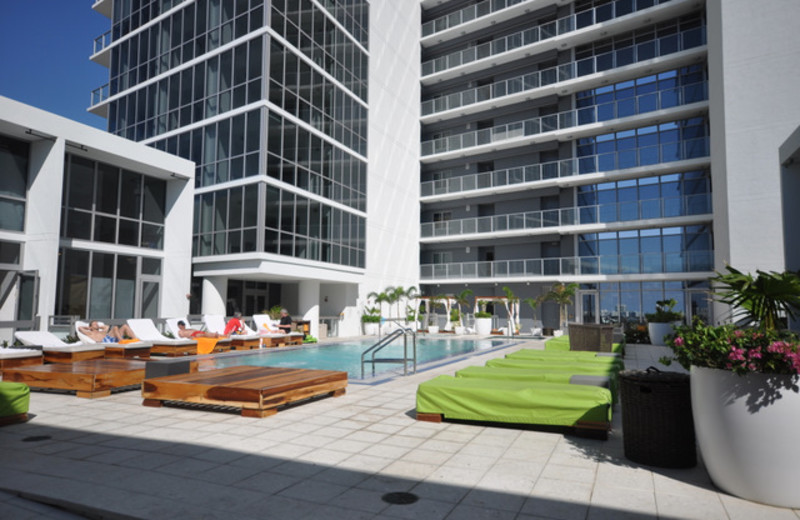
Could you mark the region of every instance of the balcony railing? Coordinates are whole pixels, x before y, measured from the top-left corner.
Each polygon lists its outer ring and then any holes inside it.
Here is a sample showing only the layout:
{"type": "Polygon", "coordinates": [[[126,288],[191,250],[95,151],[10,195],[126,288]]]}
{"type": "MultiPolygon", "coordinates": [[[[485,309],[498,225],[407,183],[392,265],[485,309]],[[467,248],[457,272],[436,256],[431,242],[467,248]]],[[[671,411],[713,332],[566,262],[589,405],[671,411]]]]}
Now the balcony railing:
{"type": "Polygon", "coordinates": [[[606,223],[707,214],[711,213],[711,197],[708,193],[691,195],[578,207],[536,211],[436,222],[421,223],[421,238],[427,238],[473,234],[507,232],[541,229],[552,227],[606,223]]]}
{"type": "Polygon", "coordinates": [[[111,44],[112,40],[111,31],[107,31],[107,32],[96,38],[95,38],[93,46],[93,54],[96,54],[104,49],[111,44]]]}
{"type": "Polygon", "coordinates": [[[94,106],[104,101],[108,98],[109,94],[109,84],[106,84],[92,91],[91,95],[90,106],[94,106]]]}
{"type": "Polygon", "coordinates": [[[422,264],[420,274],[422,280],[517,278],[529,278],[550,276],[611,275],[698,272],[714,271],[713,251],[685,251],[672,253],[644,253],[628,255],[615,255],[527,259],[437,264],[422,264]]]}
{"type": "Polygon", "coordinates": [[[422,27],[422,36],[426,37],[484,16],[488,15],[506,8],[523,2],[525,0],[485,0],[460,10],[424,23],[422,27]]]}
{"type": "Polygon", "coordinates": [[[652,6],[656,2],[614,2],[583,11],[506,36],[502,38],[430,60],[422,64],[422,77],[479,60],[493,56],[593,25],[617,18],[652,6]]]}
{"type": "Polygon", "coordinates": [[[431,181],[421,182],[421,197],[453,194],[468,191],[497,188],[578,175],[628,169],[636,167],[705,157],[709,157],[709,147],[708,136],[694,139],[626,150],[543,163],[431,181]]]}
{"type": "Polygon", "coordinates": [[[578,126],[617,119],[702,101],[708,99],[706,81],[618,100],[611,102],[538,117],[461,134],[425,141],[421,145],[423,156],[454,151],[471,147],[490,144],[522,137],[571,128],[578,126]]]}

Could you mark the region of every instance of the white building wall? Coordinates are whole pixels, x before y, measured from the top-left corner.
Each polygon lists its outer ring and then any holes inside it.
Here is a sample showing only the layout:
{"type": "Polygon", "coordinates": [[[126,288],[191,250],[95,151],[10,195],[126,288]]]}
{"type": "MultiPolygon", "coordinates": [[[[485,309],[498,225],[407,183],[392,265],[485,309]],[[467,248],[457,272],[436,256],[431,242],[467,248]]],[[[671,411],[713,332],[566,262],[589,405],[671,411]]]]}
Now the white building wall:
{"type": "Polygon", "coordinates": [[[359,288],[359,314],[367,294],[374,291],[380,292],[388,286],[418,286],[419,274],[419,197],[420,89],[419,82],[421,65],[419,44],[421,33],[419,2],[406,0],[401,2],[373,1],[370,5],[369,115],[368,152],[369,159],[366,273],[364,281],[359,288]]]}
{"type": "Polygon", "coordinates": [[[723,269],[726,262],[743,271],[768,270],[783,270],[784,264],[779,148],[800,124],[800,103],[796,102],[800,81],[800,39],[797,35],[796,21],[800,18],[800,3],[795,0],[708,0],[707,5],[709,41],[710,110],[712,145],[712,174],[714,194],[716,269],[723,269]]]}
{"type": "MultiPolygon", "coordinates": [[[[40,318],[40,327],[45,330],[55,309],[58,268],[58,252],[61,245],[84,243],[85,248],[114,253],[138,254],[163,257],[159,308],[162,316],[175,316],[187,313],[191,271],[191,255],[194,163],[18,102],[0,96],[0,132],[13,138],[31,142],[29,165],[29,181],[26,205],[25,228],[22,233],[0,232],[0,237],[23,243],[23,270],[37,271],[40,278],[37,313],[40,318]],[[163,251],[147,250],[112,244],[65,240],[60,239],[61,209],[66,152],[147,175],[167,180],[167,209],[163,251]]],[[[13,319],[12,305],[6,304],[2,312],[3,319],[13,319]]]]}

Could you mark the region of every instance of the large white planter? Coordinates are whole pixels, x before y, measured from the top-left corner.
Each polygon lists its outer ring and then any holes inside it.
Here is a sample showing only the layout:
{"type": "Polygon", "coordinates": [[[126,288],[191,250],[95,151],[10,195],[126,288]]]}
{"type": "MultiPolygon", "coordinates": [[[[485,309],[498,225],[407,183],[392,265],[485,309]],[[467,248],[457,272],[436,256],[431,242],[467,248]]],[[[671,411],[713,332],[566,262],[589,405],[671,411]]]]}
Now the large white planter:
{"type": "Polygon", "coordinates": [[[648,323],[648,330],[651,345],[660,346],[665,346],[664,336],[673,333],[674,322],[668,322],[666,323],[648,323]]]}
{"type": "Polygon", "coordinates": [[[781,507],[800,508],[800,451],[797,446],[800,429],[800,384],[798,376],[760,374],[756,373],[740,376],[725,370],[692,367],[690,373],[692,408],[697,440],[704,463],[714,483],[724,491],[745,499],[781,507]]]}
{"type": "Polygon", "coordinates": [[[475,318],[475,324],[476,334],[480,336],[487,336],[491,334],[492,328],[492,318],[475,318]]]}
{"type": "Polygon", "coordinates": [[[439,332],[439,326],[430,325],[428,328],[428,333],[431,334],[438,334],[439,332]]]}
{"type": "Polygon", "coordinates": [[[363,323],[364,327],[364,335],[371,336],[378,335],[380,324],[372,322],[363,323]]]}

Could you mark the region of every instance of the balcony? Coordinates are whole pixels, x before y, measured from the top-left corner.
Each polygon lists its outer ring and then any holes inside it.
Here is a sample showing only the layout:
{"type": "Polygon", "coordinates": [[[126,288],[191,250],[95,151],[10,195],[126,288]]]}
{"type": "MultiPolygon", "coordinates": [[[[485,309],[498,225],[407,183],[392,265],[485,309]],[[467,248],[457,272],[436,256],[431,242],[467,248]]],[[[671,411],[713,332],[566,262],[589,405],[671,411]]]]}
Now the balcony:
{"type": "Polygon", "coordinates": [[[656,111],[697,103],[708,99],[707,82],[693,84],[614,101],[604,104],[581,108],[470,132],[427,141],[421,143],[421,156],[425,156],[456,151],[466,148],[493,144],[499,142],[601,122],[610,121],[656,111]]]}
{"type": "Polygon", "coordinates": [[[109,47],[112,42],[112,35],[111,31],[108,31],[94,39],[93,50],[90,60],[105,67],[110,67],[110,54],[109,47]]]}
{"type": "MultiPolygon", "coordinates": [[[[567,208],[526,212],[438,222],[421,223],[421,239],[483,234],[490,235],[479,238],[494,238],[499,235],[530,234],[537,231],[551,232],[564,232],[563,226],[590,226],[594,224],[622,224],[628,222],[689,216],[711,215],[711,194],[704,193],[683,196],[567,208]]],[[[583,230],[573,230],[577,232],[591,232],[583,230]]]]}
{"type": "MultiPolygon", "coordinates": [[[[677,170],[685,170],[697,168],[707,164],[710,151],[708,137],[703,137],[676,143],[668,143],[624,151],[620,151],[499,170],[432,181],[426,181],[421,184],[421,196],[447,198],[447,196],[471,191],[486,190],[493,191],[513,191],[530,188],[529,183],[549,182],[554,185],[558,179],[604,172],[623,171],[646,166],[654,167],[679,161],[694,160],[693,164],[686,166],[680,165],[677,170]]],[[[667,167],[662,173],[668,173],[676,169],[667,167]]]]}
{"type": "Polygon", "coordinates": [[[526,0],[485,0],[460,10],[427,22],[422,25],[422,37],[424,38],[432,35],[498,12],[515,5],[523,3],[526,0]]]}
{"type": "MultiPolygon", "coordinates": [[[[620,19],[629,15],[653,8],[654,2],[642,2],[642,8],[621,8],[617,11],[618,2],[607,4],[583,11],[546,23],[488,42],[427,61],[422,64],[422,78],[477,61],[494,57],[541,42],[595,26],[599,29],[599,25],[603,23],[604,36],[608,36],[611,29],[606,22],[620,19]]],[[[675,16],[686,11],[686,7],[695,8],[694,2],[667,0],[667,4],[674,2],[677,8],[670,9],[671,6],[659,7],[664,16],[675,16]]],[[[621,23],[616,30],[621,31],[629,30],[635,26],[621,23]]],[[[649,18],[649,22],[657,22],[649,18]]]]}
{"type": "Polygon", "coordinates": [[[92,91],[90,101],[90,106],[88,110],[93,113],[102,117],[107,117],[108,107],[104,102],[108,99],[110,92],[108,83],[92,91]]]}
{"type": "Polygon", "coordinates": [[[589,277],[644,274],[699,273],[706,277],[714,270],[714,251],[685,251],[670,253],[645,253],[626,255],[615,255],[526,259],[438,264],[424,264],[420,266],[420,278],[426,281],[436,280],[443,283],[449,280],[477,280],[496,279],[521,280],[551,277],[553,279],[578,276],[589,277]]]}

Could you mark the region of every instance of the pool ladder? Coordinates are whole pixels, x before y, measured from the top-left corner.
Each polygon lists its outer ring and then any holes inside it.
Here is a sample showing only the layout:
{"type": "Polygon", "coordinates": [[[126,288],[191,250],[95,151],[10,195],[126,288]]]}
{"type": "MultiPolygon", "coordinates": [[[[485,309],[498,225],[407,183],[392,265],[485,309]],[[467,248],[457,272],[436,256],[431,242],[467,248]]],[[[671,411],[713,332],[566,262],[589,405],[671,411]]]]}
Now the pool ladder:
{"type": "Polygon", "coordinates": [[[364,379],[365,363],[372,363],[372,376],[375,377],[375,363],[392,363],[403,364],[403,376],[408,375],[408,362],[413,361],[413,373],[416,373],[417,359],[417,354],[416,331],[410,328],[401,328],[395,330],[364,351],[361,356],[361,378],[364,379]],[[375,358],[376,354],[391,343],[400,336],[403,336],[404,345],[402,358],[375,358]],[[412,341],[412,357],[409,359],[408,350],[408,336],[411,335],[412,341]],[[371,358],[366,360],[366,357],[371,354],[371,358]]]}

